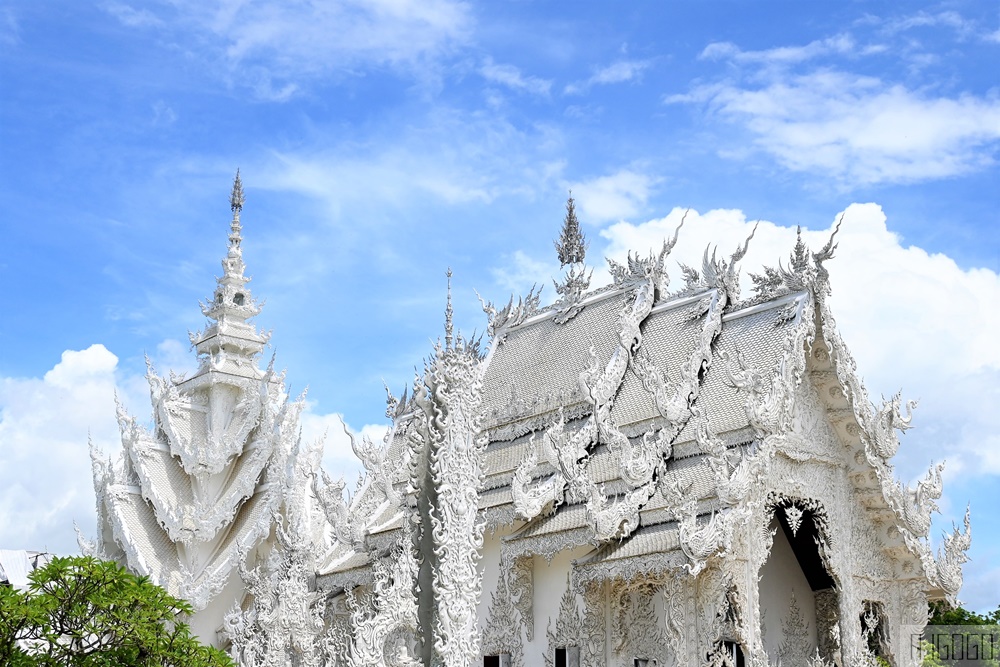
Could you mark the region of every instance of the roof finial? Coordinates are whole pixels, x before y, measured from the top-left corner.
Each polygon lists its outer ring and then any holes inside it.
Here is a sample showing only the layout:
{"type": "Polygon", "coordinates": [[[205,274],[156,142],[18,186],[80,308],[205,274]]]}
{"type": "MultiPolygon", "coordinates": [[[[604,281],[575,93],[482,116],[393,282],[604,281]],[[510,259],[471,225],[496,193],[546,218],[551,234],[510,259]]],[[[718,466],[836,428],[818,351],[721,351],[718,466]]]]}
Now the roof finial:
{"type": "Polygon", "coordinates": [[[445,349],[449,351],[452,347],[453,337],[453,313],[451,293],[451,283],[452,271],[449,266],[446,273],[447,279],[447,297],[445,313],[446,318],[445,323],[445,349]]]}
{"type": "Polygon", "coordinates": [[[235,177],[231,193],[230,200],[231,208],[235,216],[237,217],[242,209],[245,200],[239,168],[238,167],[235,177]]]}
{"type": "Polygon", "coordinates": [[[575,211],[574,200],[570,189],[566,207],[566,214],[559,240],[554,243],[562,266],[584,262],[585,254],[588,245],[584,236],[580,229],[579,223],[575,211]]]}

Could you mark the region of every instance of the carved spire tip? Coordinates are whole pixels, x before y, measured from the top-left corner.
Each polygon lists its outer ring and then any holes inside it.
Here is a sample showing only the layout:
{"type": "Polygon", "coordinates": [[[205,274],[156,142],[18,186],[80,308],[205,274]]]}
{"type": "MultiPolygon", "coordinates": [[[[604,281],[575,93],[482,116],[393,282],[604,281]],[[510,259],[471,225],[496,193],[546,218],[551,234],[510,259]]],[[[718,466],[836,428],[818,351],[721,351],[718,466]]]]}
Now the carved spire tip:
{"type": "Polygon", "coordinates": [[[445,344],[446,350],[452,349],[453,335],[453,314],[451,288],[451,280],[453,273],[449,266],[446,273],[447,281],[447,290],[445,316],[445,344]]]}
{"type": "Polygon", "coordinates": [[[234,214],[238,216],[242,209],[245,199],[239,168],[238,167],[233,184],[230,199],[231,209],[234,214]]]}

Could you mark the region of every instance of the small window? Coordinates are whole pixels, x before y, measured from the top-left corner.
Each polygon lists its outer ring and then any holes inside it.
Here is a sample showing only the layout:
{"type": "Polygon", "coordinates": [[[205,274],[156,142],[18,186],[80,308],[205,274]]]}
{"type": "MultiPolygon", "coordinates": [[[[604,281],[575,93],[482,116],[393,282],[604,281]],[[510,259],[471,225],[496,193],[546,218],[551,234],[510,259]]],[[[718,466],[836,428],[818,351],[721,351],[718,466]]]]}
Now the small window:
{"type": "Polygon", "coordinates": [[[216,296],[216,303],[220,305],[223,301],[223,295],[219,292],[216,296]]]}
{"type": "Polygon", "coordinates": [[[510,654],[504,653],[496,655],[490,655],[484,656],[483,661],[484,667],[510,667],[511,663],[510,654]]]}
{"type": "Polygon", "coordinates": [[[649,667],[650,660],[644,658],[640,658],[636,657],[633,661],[633,667],[649,667]]]}
{"type": "Polygon", "coordinates": [[[723,640],[718,648],[726,657],[724,664],[736,667],[745,667],[746,664],[742,648],[737,642],[730,640],[723,640]]]}
{"type": "Polygon", "coordinates": [[[233,298],[233,303],[238,306],[243,306],[245,302],[245,297],[243,293],[236,293],[233,298]]]}
{"type": "Polygon", "coordinates": [[[554,667],[580,667],[580,649],[576,646],[568,646],[566,647],[559,647],[555,648],[554,657],[554,667]]]}

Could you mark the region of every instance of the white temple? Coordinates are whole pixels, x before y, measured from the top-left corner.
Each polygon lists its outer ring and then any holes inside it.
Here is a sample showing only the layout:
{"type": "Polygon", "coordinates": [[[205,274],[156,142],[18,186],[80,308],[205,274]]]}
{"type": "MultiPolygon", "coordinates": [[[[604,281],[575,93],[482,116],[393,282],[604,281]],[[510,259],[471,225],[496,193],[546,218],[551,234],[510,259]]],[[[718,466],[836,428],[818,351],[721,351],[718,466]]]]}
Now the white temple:
{"type": "Polygon", "coordinates": [[[656,254],[611,264],[614,284],[590,292],[584,244],[570,199],[557,251],[566,270],[556,303],[541,308],[537,292],[501,308],[486,303],[488,342],[470,341],[452,331],[449,293],[444,342],[435,348],[409,395],[387,401],[391,428],[383,443],[353,442],[366,472],[351,495],[320,468],[321,446],[299,442],[301,400],[289,400],[281,375],[258,366],[267,337],[248,321],[260,311],[247,286],[241,249],[242,186],[237,173],[229,247],[212,300],[201,308],[209,324],[190,337],[201,364],[192,377],[161,377],[148,368],[155,427],[148,431],[118,408],[124,452],[116,462],[93,453],[99,524],[96,541],[80,540],[85,552],[118,560],[193,604],[192,627],[204,640],[228,649],[243,666],[604,666],[871,665],[876,654],[898,667],[914,664],[905,627],[926,625],[928,599],[955,599],[971,538],[968,515],[934,554],[927,533],[942,490],[941,466],[933,467],[914,490],[896,480],[891,461],[911,420],[898,395],[876,406],[870,401],[828,307],[829,283],[824,263],[834,257],[834,238],[816,253],[797,242],[786,265],[753,277],[754,296],[740,298],[737,269],[750,238],[724,260],[707,250],[701,268],[684,267],[685,285],[670,291],[664,267],[677,235],[656,254]]]}

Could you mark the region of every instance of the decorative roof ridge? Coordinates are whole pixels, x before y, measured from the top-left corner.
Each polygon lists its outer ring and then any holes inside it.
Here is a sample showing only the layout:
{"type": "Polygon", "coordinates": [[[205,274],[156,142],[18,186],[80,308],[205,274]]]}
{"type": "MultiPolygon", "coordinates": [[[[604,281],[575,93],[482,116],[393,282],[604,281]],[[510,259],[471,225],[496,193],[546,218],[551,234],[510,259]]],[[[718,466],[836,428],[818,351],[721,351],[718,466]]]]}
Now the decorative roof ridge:
{"type": "Polygon", "coordinates": [[[932,552],[929,540],[932,513],[940,511],[935,502],[943,492],[942,464],[932,464],[926,475],[913,488],[895,478],[895,471],[891,460],[900,445],[896,431],[903,432],[910,427],[912,402],[907,405],[907,417],[902,416],[901,392],[877,405],[870,399],[866,387],[857,372],[855,360],[841,337],[827,299],[830,292],[829,277],[822,263],[832,258],[836,247],[834,239],[842,221],[841,215],[828,242],[819,252],[810,254],[799,238],[792,256],[793,271],[767,269],[763,276],[752,276],[761,292],[788,286],[789,278],[800,274],[808,278],[804,285],[812,295],[815,334],[810,355],[820,362],[829,363],[838,381],[849,410],[857,424],[860,447],[856,455],[875,472],[881,495],[908,550],[919,559],[929,582],[938,586],[948,600],[954,603],[962,583],[961,565],[968,560],[967,552],[971,544],[971,528],[968,510],[964,520],[964,531],[956,526],[950,534],[946,533],[936,555],[932,552]]]}

